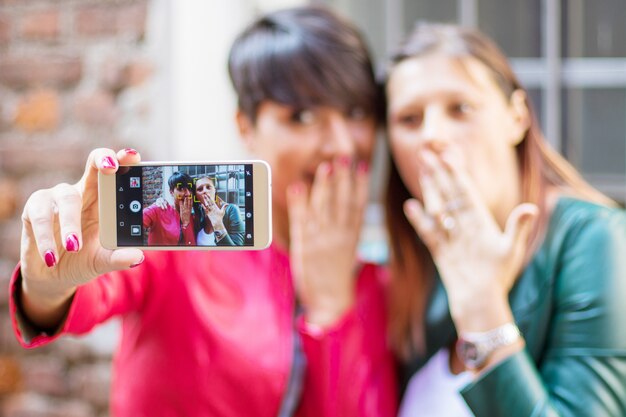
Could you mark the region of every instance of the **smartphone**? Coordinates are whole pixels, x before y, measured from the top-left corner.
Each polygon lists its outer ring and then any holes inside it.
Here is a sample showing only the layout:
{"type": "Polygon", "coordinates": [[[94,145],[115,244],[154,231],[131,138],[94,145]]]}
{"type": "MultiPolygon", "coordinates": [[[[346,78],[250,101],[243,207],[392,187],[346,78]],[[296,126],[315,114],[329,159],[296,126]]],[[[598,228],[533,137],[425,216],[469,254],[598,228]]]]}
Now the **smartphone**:
{"type": "Polygon", "coordinates": [[[271,173],[269,165],[264,161],[250,160],[246,161],[195,162],[145,162],[129,166],[120,166],[115,175],[99,175],[99,195],[100,239],[103,247],[110,249],[133,247],[144,249],[173,250],[258,250],[268,247],[272,238],[271,215],[271,173]]]}

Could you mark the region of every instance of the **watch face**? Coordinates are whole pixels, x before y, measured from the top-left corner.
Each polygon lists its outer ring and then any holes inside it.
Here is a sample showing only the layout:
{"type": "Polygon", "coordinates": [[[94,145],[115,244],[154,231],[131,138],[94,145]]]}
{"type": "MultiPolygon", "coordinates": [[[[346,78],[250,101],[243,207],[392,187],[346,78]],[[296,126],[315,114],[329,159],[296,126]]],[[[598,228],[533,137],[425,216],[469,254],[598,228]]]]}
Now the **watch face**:
{"type": "Polygon", "coordinates": [[[479,367],[483,363],[485,359],[485,355],[482,353],[477,344],[467,341],[459,339],[456,346],[457,352],[460,358],[468,368],[473,369],[479,367]]]}
{"type": "Polygon", "coordinates": [[[476,369],[484,365],[490,355],[497,349],[501,347],[510,345],[516,341],[521,337],[520,331],[514,323],[507,323],[497,328],[487,332],[479,333],[471,333],[461,336],[458,340],[456,346],[457,353],[459,357],[464,363],[467,368],[476,369]]]}
{"type": "Polygon", "coordinates": [[[466,360],[471,360],[475,361],[478,357],[478,351],[475,345],[471,343],[463,343],[459,346],[461,346],[462,353],[462,357],[466,360]]]}

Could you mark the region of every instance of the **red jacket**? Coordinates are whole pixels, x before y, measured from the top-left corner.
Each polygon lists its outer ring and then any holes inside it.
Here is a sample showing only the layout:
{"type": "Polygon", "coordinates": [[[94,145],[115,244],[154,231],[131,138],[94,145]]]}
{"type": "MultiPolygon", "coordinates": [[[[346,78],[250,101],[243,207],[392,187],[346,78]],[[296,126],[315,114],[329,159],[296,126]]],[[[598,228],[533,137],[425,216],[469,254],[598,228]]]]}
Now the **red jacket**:
{"type": "MultiPolygon", "coordinates": [[[[111,397],[111,413],[118,417],[165,416],[276,417],[288,381],[292,365],[294,335],[300,338],[307,363],[298,417],[395,417],[397,399],[392,357],[385,342],[385,310],[381,268],[365,264],[359,273],[356,306],[331,329],[316,332],[299,317],[294,328],[294,296],[288,256],[273,246],[263,251],[211,252],[146,252],[146,261],[137,268],[103,276],[79,288],[75,295],[66,321],[60,333],[83,334],[110,317],[120,315],[123,321],[121,344],[114,358],[114,373],[111,397]]],[[[10,307],[16,336],[24,347],[36,347],[47,343],[59,336],[40,335],[26,341],[18,326],[14,296],[20,278],[18,266],[12,278],[10,307]]]]}
{"type": "MultiPolygon", "coordinates": [[[[170,205],[165,209],[161,208],[156,205],[151,205],[143,210],[143,227],[150,229],[148,235],[148,245],[161,245],[178,246],[181,233],[180,215],[175,208],[170,205]]],[[[196,241],[195,234],[193,228],[193,218],[189,225],[181,231],[184,239],[183,246],[195,245],[196,241]]]]}

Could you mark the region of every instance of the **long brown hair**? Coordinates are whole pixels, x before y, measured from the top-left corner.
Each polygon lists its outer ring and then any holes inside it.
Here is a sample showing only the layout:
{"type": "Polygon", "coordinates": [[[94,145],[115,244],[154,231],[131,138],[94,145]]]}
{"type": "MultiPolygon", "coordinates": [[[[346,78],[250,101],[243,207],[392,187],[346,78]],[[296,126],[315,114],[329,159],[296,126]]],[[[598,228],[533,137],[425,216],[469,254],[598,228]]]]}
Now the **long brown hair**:
{"type": "MultiPolygon", "coordinates": [[[[404,215],[403,202],[412,197],[402,180],[392,159],[390,166],[386,199],[386,221],[390,236],[392,282],[391,286],[390,321],[391,342],[399,357],[406,359],[424,349],[424,316],[428,297],[434,282],[434,264],[429,252],[404,215]]],[[[548,187],[558,186],[581,198],[605,204],[614,204],[611,200],[592,188],[568,162],[548,145],[541,131],[531,104],[526,93],[526,102],[531,120],[524,138],[517,146],[517,155],[519,163],[523,201],[536,204],[541,214],[529,241],[527,259],[539,245],[548,222],[549,214],[546,209],[548,187]]],[[[476,59],[485,66],[504,95],[509,98],[515,90],[524,90],[504,55],[492,41],[478,31],[453,25],[423,23],[418,25],[392,58],[389,74],[396,65],[408,59],[436,53],[457,59],[470,58],[476,59]]]]}
{"type": "Polygon", "coordinates": [[[197,198],[196,194],[197,182],[203,179],[209,180],[215,189],[215,195],[214,200],[218,208],[222,208],[226,202],[219,197],[217,191],[217,178],[206,175],[202,175],[194,179],[193,183],[194,185],[194,196],[193,200],[194,214],[193,218],[194,224],[194,231],[196,235],[200,230],[205,228],[208,219],[202,204],[197,198]]]}

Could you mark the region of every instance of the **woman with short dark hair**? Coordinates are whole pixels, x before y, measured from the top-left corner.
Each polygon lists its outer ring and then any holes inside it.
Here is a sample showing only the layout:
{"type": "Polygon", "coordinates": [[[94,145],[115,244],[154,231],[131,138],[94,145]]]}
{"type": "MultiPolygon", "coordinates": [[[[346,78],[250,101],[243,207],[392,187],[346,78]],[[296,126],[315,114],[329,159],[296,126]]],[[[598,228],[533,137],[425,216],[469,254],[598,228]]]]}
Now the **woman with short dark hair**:
{"type": "Polygon", "coordinates": [[[193,226],[192,204],[195,187],[190,176],[180,172],[174,172],[168,179],[169,191],[174,202],[173,206],[164,200],[159,204],[154,204],[142,210],[143,226],[147,231],[147,241],[149,245],[174,246],[180,245],[189,246],[197,244],[193,226]]]}
{"type": "Polygon", "coordinates": [[[278,416],[345,417],[392,417],[396,409],[395,381],[392,357],[385,339],[385,306],[381,288],[384,275],[378,266],[357,261],[356,248],[367,197],[368,166],[375,140],[378,92],[366,46],[354,27],[323,8],[303,7],[270,14],[256,21],[235,41],[228,65],[241,103],[237,118],[242,136],[252,154],[268,161],[272,169],[272,246],[264,251],[147,252],[145,256],[137,249],[105,250],[98,241],[97,174],[112,175],[120,165],[140,162],[137,151],[101,149],[91,152],[83,179],[75,185],[62,184],[33,194],[25,206],[21,262],[11,280],[11,309],[17,337],[26,348],[43,345],[63,333],[83,334],[112,316],[122,316],[123,336],[115,358],[110,411],[117,417],[155,416],[272,417],[278,416]]]}

